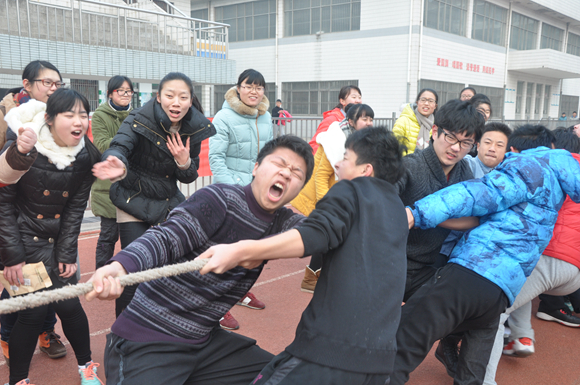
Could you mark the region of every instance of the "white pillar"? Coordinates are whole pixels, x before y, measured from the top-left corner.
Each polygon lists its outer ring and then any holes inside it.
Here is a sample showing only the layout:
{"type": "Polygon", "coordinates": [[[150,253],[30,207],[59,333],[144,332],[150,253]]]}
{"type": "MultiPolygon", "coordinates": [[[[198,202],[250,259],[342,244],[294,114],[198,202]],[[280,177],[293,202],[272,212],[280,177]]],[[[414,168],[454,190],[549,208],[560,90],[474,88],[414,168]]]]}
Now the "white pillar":
{"type": "Polygon", "coordinates": [[[147,102],[154,96],[152,92],[152,83],[139,83],[139,98],[141,105],[143,105],[147,102]]]}
{"type": "Polygon", "coordinates": [[[98,80],[98,84],[99,104],[99,105],[106,101],[107,99],[107,81],[98,80]]]}

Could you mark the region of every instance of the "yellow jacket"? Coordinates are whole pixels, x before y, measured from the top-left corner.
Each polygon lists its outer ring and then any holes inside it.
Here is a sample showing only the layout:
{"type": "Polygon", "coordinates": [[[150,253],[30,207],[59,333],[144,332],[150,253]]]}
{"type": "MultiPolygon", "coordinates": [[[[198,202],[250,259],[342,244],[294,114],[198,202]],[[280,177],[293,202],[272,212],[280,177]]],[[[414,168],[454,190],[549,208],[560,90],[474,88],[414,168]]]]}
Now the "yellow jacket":
{"type": "Polygon", "coordinates": [[[406,146],[407,150],[406,154],[412,154],[415,150],[417,141],[420,130],[420,125],[410,104],[408,104],[404,109],[400,116],[395,123],[393,128],[393,132],[398,139],[400,143],[406,146]]]}
{"type": "Polygon", "coordinates": [[[335,176],[335,172],[324,151],[323,146],[319,146],[315,155],[315,161],[313,175],[307,184],[303,188],[299,194],[291,203],[294,207],[307,216],[314,210],[316,204],[328,191],[337,181],[335,176]]]}

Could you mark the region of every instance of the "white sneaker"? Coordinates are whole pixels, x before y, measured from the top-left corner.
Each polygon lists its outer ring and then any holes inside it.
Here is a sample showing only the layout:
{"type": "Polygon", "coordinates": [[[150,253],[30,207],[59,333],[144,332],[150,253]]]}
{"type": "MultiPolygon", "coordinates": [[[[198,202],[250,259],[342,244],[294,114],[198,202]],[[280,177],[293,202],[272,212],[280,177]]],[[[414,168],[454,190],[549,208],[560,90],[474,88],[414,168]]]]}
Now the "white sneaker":
{"type": "Polygon", "coordinates": [[[534,343],[532,339],[525,337],[514,340],[510,340],[508,344],[504,348],[502,354],[510,356],[522,357],[526,357],[531,355],[535,353],[534,343]]]}

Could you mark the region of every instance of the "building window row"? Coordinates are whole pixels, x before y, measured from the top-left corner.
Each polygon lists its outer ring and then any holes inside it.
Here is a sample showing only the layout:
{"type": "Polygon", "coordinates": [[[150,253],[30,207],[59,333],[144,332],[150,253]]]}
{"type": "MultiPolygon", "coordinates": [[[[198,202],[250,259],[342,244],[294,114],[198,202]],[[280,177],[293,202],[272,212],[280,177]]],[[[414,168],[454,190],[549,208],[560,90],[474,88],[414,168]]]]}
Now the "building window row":
{"type": "Polygon", "coordinates": [[[285,108],[293,114],[298,115],[315,115],[320,116],[324,112],[333,109],[338,103],[338,97],[340,89],[344,86],[351,85],[358,86],[358,80],[349,80],[345,81],[333,81],[311,82],[292,82],[282,83],[282,98],[285,108]]]}
{"type": "Polygon", "coordinates": [[[360,13],[361,5],[360,0],[284,0],[285,36],[296,36],[322,33],[360,30],[360,13]]]}
{"type": "Polygon", "coordinates": [[[276,0],[264,0],[218,7],[215,7],[215,21],[228,24],[230,25],[229,32],[229,41],[234,42],[263,39],[274,38],[276,33],[276,0]]]}

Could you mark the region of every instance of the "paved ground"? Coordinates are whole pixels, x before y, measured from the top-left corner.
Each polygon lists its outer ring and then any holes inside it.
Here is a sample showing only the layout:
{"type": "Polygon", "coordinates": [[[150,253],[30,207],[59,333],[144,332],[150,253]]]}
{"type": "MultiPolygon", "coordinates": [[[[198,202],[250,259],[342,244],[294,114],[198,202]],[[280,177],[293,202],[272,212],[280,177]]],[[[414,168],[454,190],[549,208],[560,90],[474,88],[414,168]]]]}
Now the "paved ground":
{"type": "MultiPolygon", "coordinates": [[[[241,324],[240,333],[256,339],[261,347],[275,354],[280,352],[293,340],[296,324],[312,295],[299,291],[306,260],[289,260],[287,261],[274,261],[268,264],[252,292],[268,305],[265,310],[253,310],[238,306],[233,309],[232,313],[241,324]]],[[[578,345],[580,330],[567,327],[533,318],[533,324],[537,335],[536,354],[526,359],[504,357],[500,364],[497,379],[499,385],[553,385],[580,385],[580,371],[578,345]]],[[[32,361],[30,375],[32,382],[37,385],[46,385],[79,384],[80,380],[76,371],[76,362],[71,347],[67,344],[69,354],[61,359],[51,360],[38,350],[32,361]]],[[[90,321],[91,341],[94,361],[102,363],[105,343],[105,336],[114,320],[114,302],[95,301],[88,303],[83,299],[83,305],[90,321]]],[[[450,385],[454,382],[447,375],[441,364],[433,357],[433,351],[411,376],[410,385],[450,385]]],[[[85,234],[79,241],[80,262],[83,282],[90,277],[94,269],[94,252],[96,245],[97,235],[92,230],[98,229],[98,223],[88,220],[83,227],[85,234]]],[[[0,384],[8,380],[8,368],[0,357],[0,384]]],[[[57,329],[66,341],[60,330],[60,322],[57,329]]]]}

